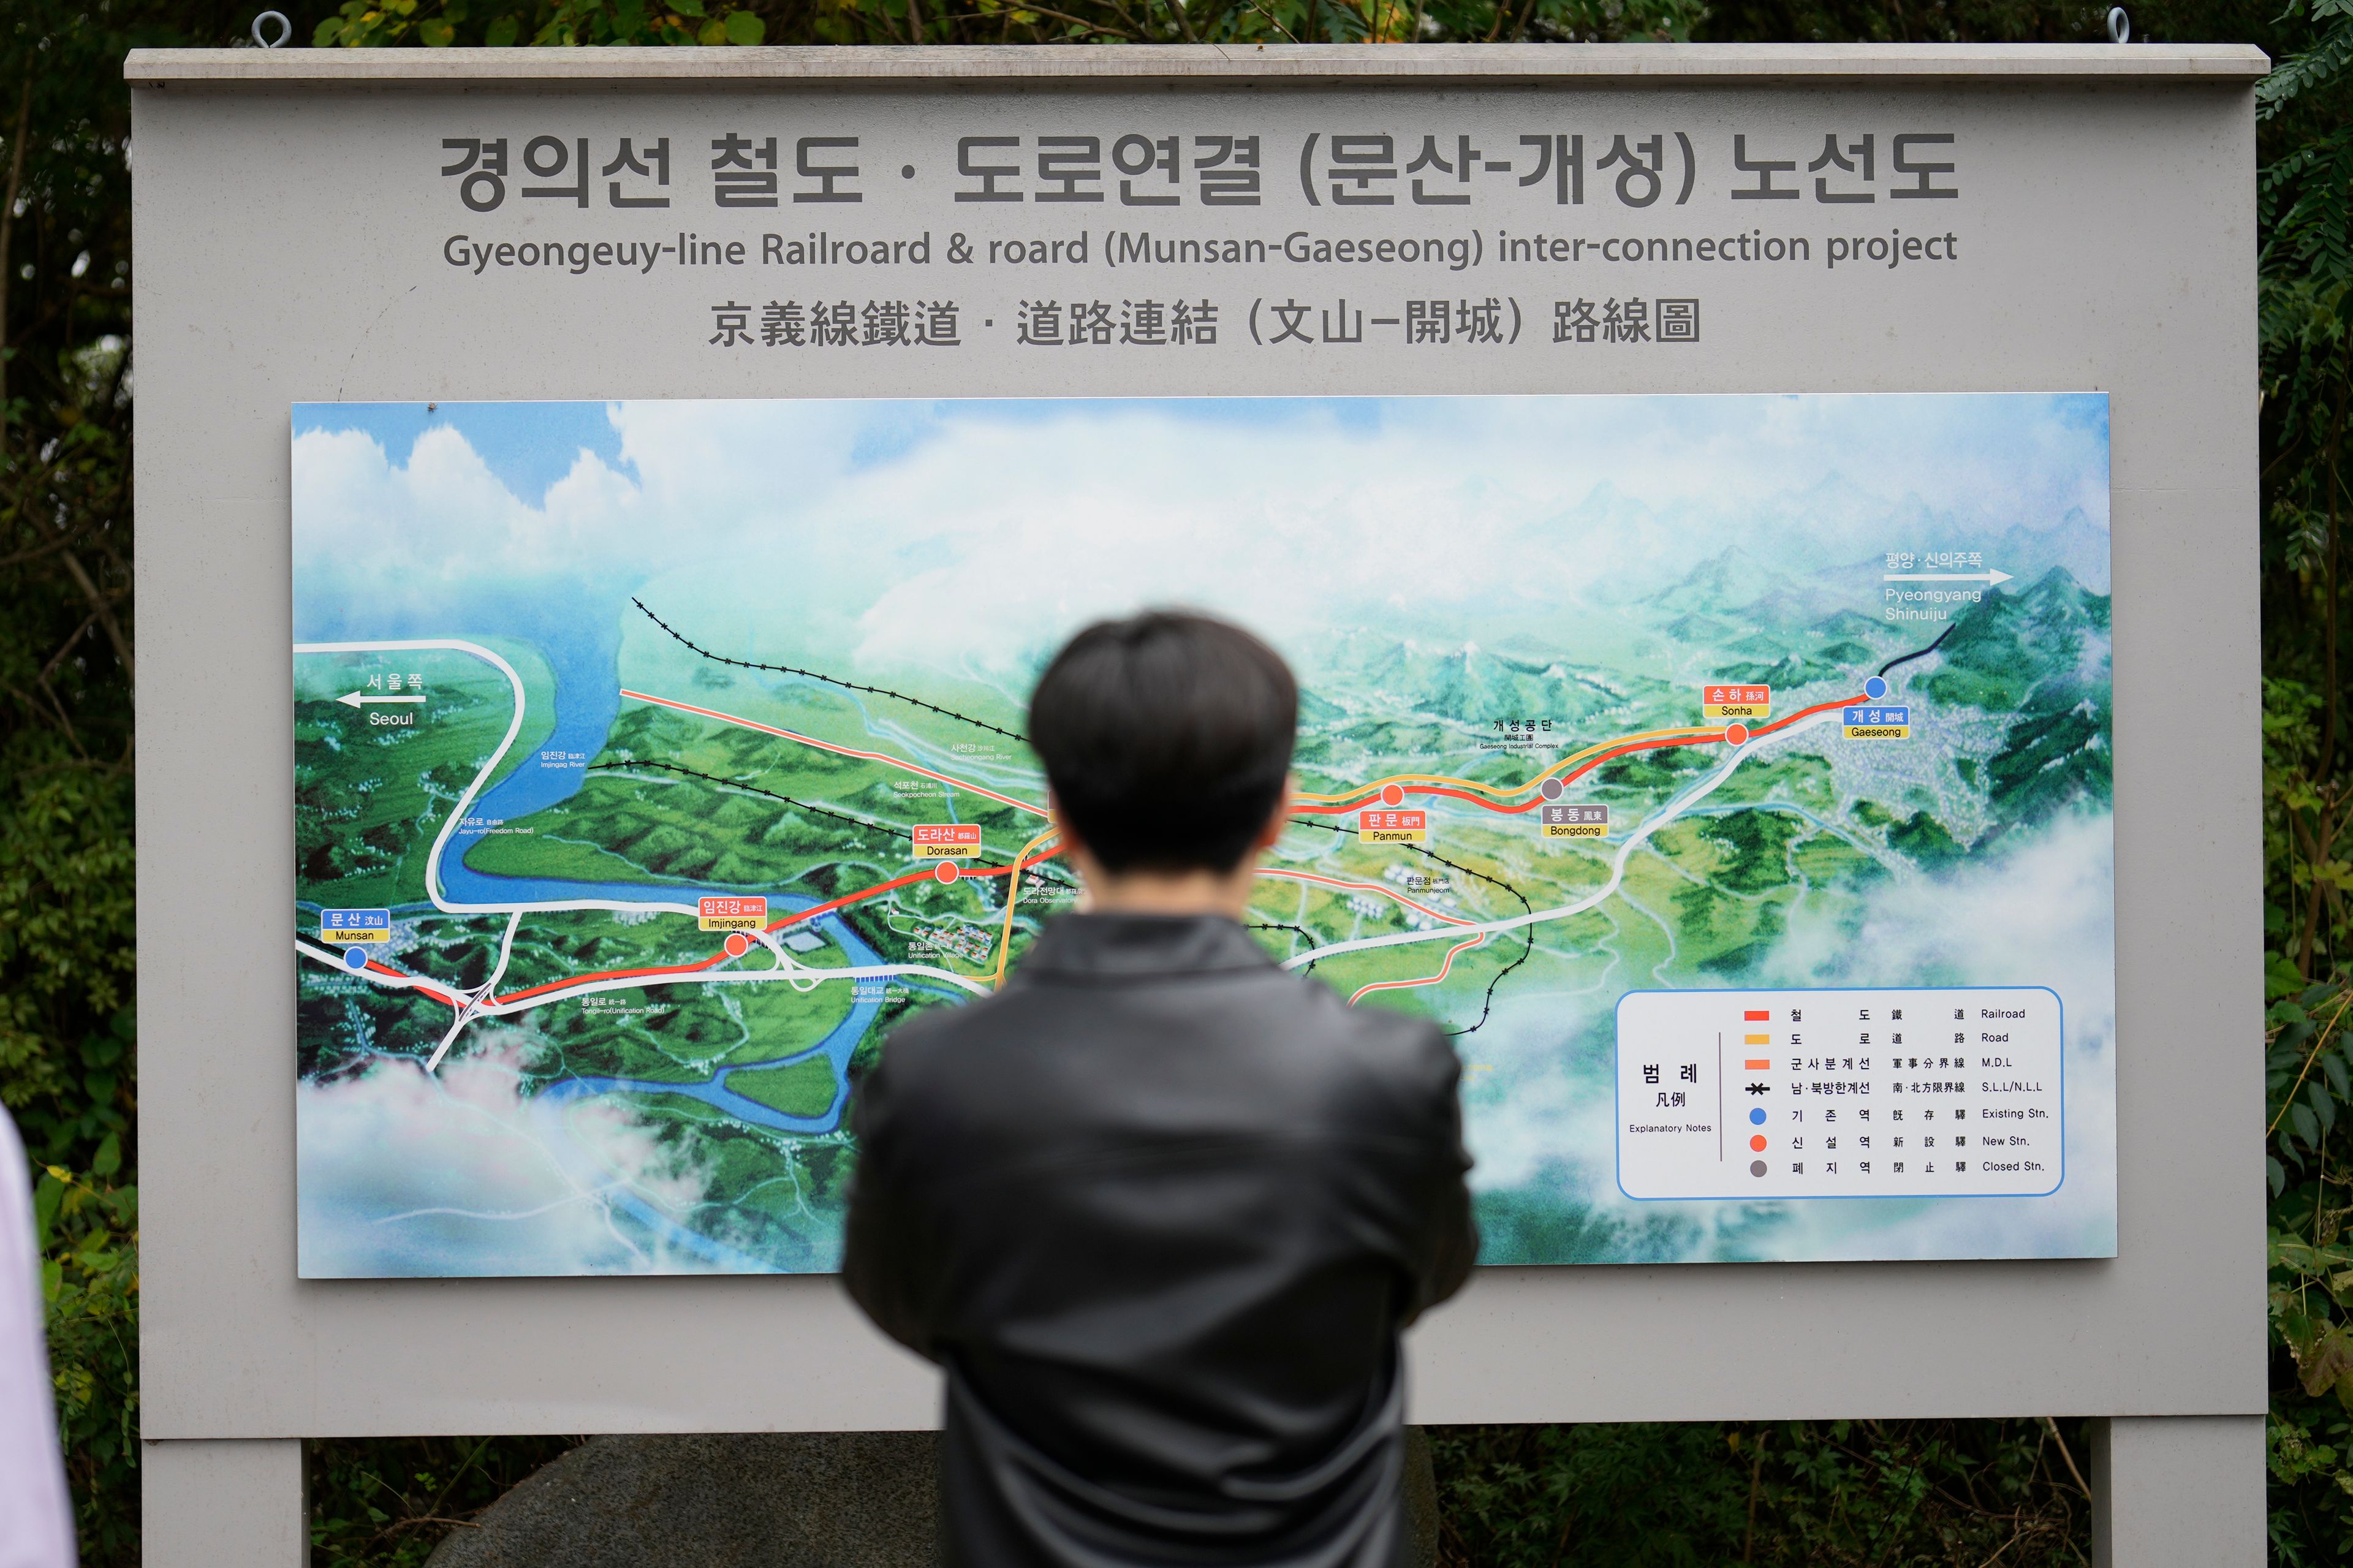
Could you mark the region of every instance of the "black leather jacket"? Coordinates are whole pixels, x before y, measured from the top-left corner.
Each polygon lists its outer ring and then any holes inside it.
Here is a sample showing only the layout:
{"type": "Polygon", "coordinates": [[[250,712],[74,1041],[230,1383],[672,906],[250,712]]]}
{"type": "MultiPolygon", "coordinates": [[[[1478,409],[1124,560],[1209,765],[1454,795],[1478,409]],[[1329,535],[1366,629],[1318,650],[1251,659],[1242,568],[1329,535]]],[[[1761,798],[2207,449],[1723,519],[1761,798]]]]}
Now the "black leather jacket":
{"type": "Polygon", "coordinates": [[[1236,1563],[1278,1568],[1391,1568],[1402,1560],[1400,1329],[1461,1286],[1474,1256],[1452,1050],[1433,1025],[1379,1009],[1350,1010],[1323,984],[1285,974],[1236,923],[1221,918],[1073,914],[1052,921],[1001,994],[918,1018],[898,1031],[861,1088],[853,1122],[862,1148],[849,1211],[844,1275],[852,1296],[887,1333],[944,1367],[947,1387],[941,1488],[944,1562],[978,1568],[1236,1563]]]}

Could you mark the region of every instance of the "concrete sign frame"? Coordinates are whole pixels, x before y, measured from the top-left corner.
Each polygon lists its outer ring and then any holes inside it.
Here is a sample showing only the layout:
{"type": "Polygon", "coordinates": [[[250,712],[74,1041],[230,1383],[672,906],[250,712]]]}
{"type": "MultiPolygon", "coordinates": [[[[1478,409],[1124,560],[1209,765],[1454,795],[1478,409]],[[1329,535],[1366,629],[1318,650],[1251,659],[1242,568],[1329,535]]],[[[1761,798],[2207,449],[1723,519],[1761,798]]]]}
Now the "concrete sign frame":
{"type": "MultiPolygon", "coordinates": [[[[2101,1553],[2116,1563],[2255,1563],[2262,1554],[2263,1334],[2254,268],[2254,49],[2232,47],[1518,46],[1473,47],[132,52],[140,352],[137,573],[150,676],[138,691],[142,926],[180,935],[142,953],[147,1549],[158,1563],[296,1562],[301,1438],[412,1433],[910,1428],[936,1419],[931,1373],[871,1332],[826,1277],[301,1281],[295,1277],[290,975],[282,931],[291,880],[287,419],[296,400],[1493,391],[2105,391],[2113,411],[2119,1236],[2113,1260],[1493,1268],[1411,1338],[1413,1418],[1424,1422],[2081,1414],[2100,1416],[2101,1553]],[[1977,141],[1961,260],[1924,284],[1750,273],[1706,282],[1725,328],[1689,359],[1407,363],[1250,360],[1052,373],[976,354],[946,372],[871,358],[825,370],[705,352],[712,300],[673,280],[643,293],[491,294],[440,254],[459,208],[427,156],[484,118],[598,132],[731,110],[896,118],[913,127],[1021,128],[1081,99],[1302,113],[1345,99],[1426,100],[1460,113],[1572,96],[1580,106],[1640,103],[1715,145],[1743,128],[1811,125],[1829,112],[1936,121],[1977,141]],[[739,1341],[796,1347],[770,1362],[706,1359],[695,1346],[739,1341]],[[2179,732],[2198,714],[2210,743],[2182,767],[2179,732]]],[[[788,208],[746,227],[810,226],[788,208]]],[[[943,195],[931,226],[958,226],[943,195]]]]}

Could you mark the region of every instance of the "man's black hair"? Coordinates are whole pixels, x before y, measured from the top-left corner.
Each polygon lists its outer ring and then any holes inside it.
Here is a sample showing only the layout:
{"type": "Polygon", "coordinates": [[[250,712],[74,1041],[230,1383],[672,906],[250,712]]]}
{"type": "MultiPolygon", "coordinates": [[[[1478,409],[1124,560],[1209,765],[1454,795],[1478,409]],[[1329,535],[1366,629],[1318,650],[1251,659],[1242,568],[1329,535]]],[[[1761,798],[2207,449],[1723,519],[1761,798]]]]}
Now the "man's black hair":
{"type": "Polygon", "coordinates": [[[1107,871],[1231,869],[1240,863],[1282,797],[1294,746],[1298,703],[1296,681],[1282,658],[1261,640],[1237,626],[1197,613],[1159,610],[1090,626],[1072,637],[1048,666],[1031,698],[1028,731],[1065,819],[1107,871]]]}

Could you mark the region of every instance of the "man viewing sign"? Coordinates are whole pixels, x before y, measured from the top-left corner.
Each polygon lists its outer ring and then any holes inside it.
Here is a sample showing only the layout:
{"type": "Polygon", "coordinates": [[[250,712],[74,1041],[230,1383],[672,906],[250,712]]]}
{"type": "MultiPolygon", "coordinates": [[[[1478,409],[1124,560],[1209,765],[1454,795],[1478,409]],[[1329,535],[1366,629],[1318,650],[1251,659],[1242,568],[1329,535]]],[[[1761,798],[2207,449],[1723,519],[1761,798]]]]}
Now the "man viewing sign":
{"type": "Polygon", "coordinates": [[[1451,1048],[1430,1022],[1346,1005],[1323,983],[1285,974],[1243,929],[1256,862],[1285,827],[1298,702],[1293,677],[1271,648],[1234,626],[1197,616],[1152,613],[1083,629],[1048,667],[1030,705],[1029,731],[1052,791],[1055,826],[1085,886],[1081,909],[1050,923],[1002,992],[957,1011],[930,1014],[897,1032],[863,1087],[855,1121],[861,1147],[843,1264],[849,1290],[881,1328],[946,1372],[941,1529],[947,1563],[1070,1565],[1172,1562],[1388,1568],[1405,1560],[1401,1492],[1404,1395],[1398,1331],[1463,1283],[1475,1253],[1451,1048]]]}

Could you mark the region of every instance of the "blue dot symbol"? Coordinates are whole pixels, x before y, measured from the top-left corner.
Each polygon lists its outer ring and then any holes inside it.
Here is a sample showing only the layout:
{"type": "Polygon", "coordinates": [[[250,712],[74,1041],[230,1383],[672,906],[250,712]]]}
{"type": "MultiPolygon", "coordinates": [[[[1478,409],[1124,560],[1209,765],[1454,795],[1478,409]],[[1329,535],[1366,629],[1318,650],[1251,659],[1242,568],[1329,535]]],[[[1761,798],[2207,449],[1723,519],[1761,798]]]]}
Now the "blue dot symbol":
{"type": "Polygon", "coordinates": [[[1747,1118],[1753,1125],[1761,1125],[1768,1119],[1766,1111],[1762,1107],[1751,1109],[1747,1118]]]}
{"type": "Polygon", "coordinates": [[[1883,698],[1888,692],[1888,684],[1883,677],[1875,676],[1868,679],[1864,684],[1865,696],[1874,700],[1883,698]]]}
{"type": "Polygon", "coordinates": [[[369,961],[367,950],[361,946],[353,946],[346,949],[343,956],[343,963],[348,971],[358,972],[364,970],[369,961]]]}

